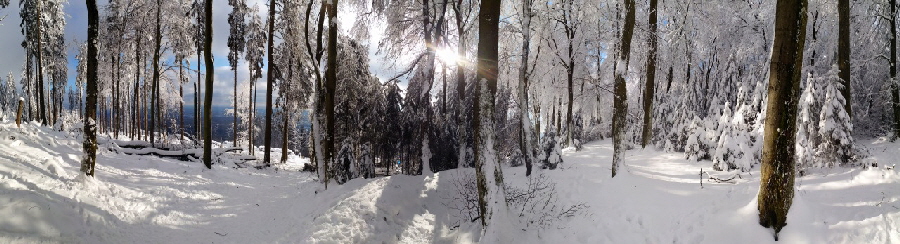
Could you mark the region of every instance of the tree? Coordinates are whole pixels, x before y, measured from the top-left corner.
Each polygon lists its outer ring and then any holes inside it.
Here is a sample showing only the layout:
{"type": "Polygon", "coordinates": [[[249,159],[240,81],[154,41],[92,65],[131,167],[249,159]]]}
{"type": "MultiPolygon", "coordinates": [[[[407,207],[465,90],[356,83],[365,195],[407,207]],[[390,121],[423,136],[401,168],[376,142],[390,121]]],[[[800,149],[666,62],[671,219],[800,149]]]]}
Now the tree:
{"type": "Polygon", "coordinates": [[[534,155],[533,151],[534,147],[533,131],[531,127],[531,122],[528,114],[529,110],[528,92],[529,88],[529,70],[528,72],[531,32],[531,19],[533,15],[532,10],[532,0],[523,0],[522,29],[523,42],[522,45],[522,61],[519,73],[518,99],[520,114],[520,138],[519,140],[520,150],[526,166],[526,176],[530,176],[532,171],[532,166],[534,159],[534,155]]]}
{"type": "Polygon", "coordinates": [[[232,13],[229,14],[228,21],[230,28],[230,32],[228,40],[228,46],[230,51],[228,55],[229,64],[234,72],[234,102],[233,141],[234,146],[239,146],[237,134],[238,132],[238,103],[237,105],[238,97],[237,88],[238,84],[237,77],[237,68],[240,55],[244,50],[246,45],[246,26],[245,22],[247,6],[244,0],[229,0],[229,4],[233,7],[232,13]]]}
{"type": "Polygon", "coordinates": [[[273,102],[274,74],[274,67],[275,65],[273,52],[274,48],[275,17],[276,7],[275,0],[270,0],[269,6],[268,29],[268,49],[267,74],[266,109],[264,144],[264,166],[268,168],[271,164],[271,156],[272,128],[273,102]]]}
{"type": "Polygon", "coordinates": [[[792,202],[794,180],[796,123],[805,39],[807,17],[806,12],[807,0],[778,0],[776,6],[775,35],[770,64],[767,111],[765,125],[762,156],[762,163],[758,204],[759,223],[764,227],[774,229],[775,233],[774,238],[778,240],[778,234],[786,224],[787,214],[792,202]]]}
{"type": "Polygon", "coordinates": [[[623,28],[619,57],[615,69],[614,93],[613,132],[613,142],[614,152],[612,166],[612,177],[615,177],[619,166],[623,160],[625,147],[623,143],[625,135],[625,131],[627,111],[627,93],[625,77],[627,73],[629,62],[629,56],[635,21],[635,4],[634,0],[625,0],[625,6],[626,12],[624,30],[623,28]]]}
{"type": "Polygon", "coordinates": [[[656,53],[657,49],[657,6],[658,0],[650,0],[649,19],[649,42],[650,48],[648,55],[646,69],[646,81],[643,102],[644,118],[643,123],[641,147],[645,148],[652,136],[652,119],[653,103],[655,92],[656,53]]]}
{"type": "MultiPolygon", "coordinates": [[[[63,3],[59,0],[21,0],[20,4],[21,30],[25,38],[21,44],[26,50],[26,65],[35,67],[27,69],[36,73],[36,79],[30,88],[32,92],[30,99],[34,101],[38,111],[33,112],[43,125],[47,125],[52,117],[48,117],[46,93],[44,77],[47,73],[54,87],[65,79],[66,59],[64,42],[65,16],[63,12],[63,3]]],[[[51,89],[51,99],[55,98],[62,89],[51,89]]],[[[55,108],[56,104],[51,104],[55,108]]]]}
{"type": "Polygon", "coordinates": [[[160,106],[159,92],[160,82],[159,84],[160,76],[160,69],[159,65],[160,59],[162,42],[161,27],[162,29],[160,17],[162,10],[161,0],[157,0],[156,3],[157,8],[156,11],[156,25],[154,39],[155,43],[155,47],[153,55],[153,74],[151,88],[153,89],[151,97],[150,128],[149,134],[151,145],[155,145],[155,139],[157,120],[159,117],[161,105],[160,106]]]}
{"type": "Polygon", "coordinates": [[[205,21],[204,50],[207,50],[204,55],[207,73],[206,74],[204,107],[203,110],[203,120],[204,128],[208,128],[204,132],[204,147],[203,162],[208,169],[211,169],[212,161],[212,147],[211,114],[213,86],[213,76],[214,70],[212,56],[210,51],[212,48],[212,37],[213,33],[212,26],[212,0],[205,0],[205,21]]]}
{"type": "Polygon", "coordinates": [[[256,80],[262,77],[262,72],[263,60],[265,53],[266,38],[261,18],[258,14],[258,8],[255,4],[249,11],[251,18],[247,26],[247,39],[245,59],[248,63],[249,75],[249,84],[248,123],[248,149],[251,155],[255,154],[254,144],[255,124],[254,126],[255,103],[256,99],[255,94],[256,89],[254,87],[256,80]]]}
{"type": "Polygon", "coordinates": [[[897,22],[898,17],[897,6],[897,0],[891,0],[891,6],[890,10],[891,22],[890,26],[891,32],[889,40],[890,42],[890,65],[891,91],[894,125],[894,133],[893,140],[896,140],[900,135],[900,79],[897,75],[897,32],[898,26],[897,22]]]}
{"type": "Polygon", "coordinates": [[[475,142],[473,146],[475,159],[476,180],[478,195],[479,216],[483,227],[487,227],[493,214],[504,214],[506,205],[502,171],[499,162],[493,152],[493,135],[492,131],[494,119],[494,96],[497,91],[498,67],[498,41],[499,23],[501,4],[501,0],[483,0],[480,5],[479,20],[476,85],[474,94],[473,123],[475,142]]]}
{"type": "MultiPolygon", "coordinates": [[[[337,61],[338,37],[337,32],[338,28],[336,20],[338,0],[331,0],[327,5],[329,26],[328,27],[327,60],[327,67],[325,76],[324,93],[324,107],[326,124],[324,133],[326,138],[323,142],[323,158],[324,174],[328,175],[328,165],[334,161],[335,132],[335,96],[338,68],[337,61]]],[[[324,181],[326,190],[327,188],[328,178],[327,175],[324,181]]]]}
{"type": "Polygon", "coordinates": [[[838,7],[839,21],[837,59],[840,70],[840,74],[839,75],[842,80],[843,87],[841,91],[842,95],[845,99],[845,109],[852,119],[853,116],[851,102],[852,101],[851,88],[851,75],[850,58],[851,54],[850,41],[850,5],[849,0],[838,0],[838,7]]]}
{"type": "Polygon", "coordinates": [[[96,0],[87,0],[86,3],[88,11],[87,65],[87,94],[86,103],[87,103],[85,115],[83,115],[85,139],[83,143],[83,147],[85,154],[82,160],[81,171],[87,175],[93,177],[96,163],[97,140],[96,133],[96,123],[97,91],[97,42],[99,19],[96,0]]]}

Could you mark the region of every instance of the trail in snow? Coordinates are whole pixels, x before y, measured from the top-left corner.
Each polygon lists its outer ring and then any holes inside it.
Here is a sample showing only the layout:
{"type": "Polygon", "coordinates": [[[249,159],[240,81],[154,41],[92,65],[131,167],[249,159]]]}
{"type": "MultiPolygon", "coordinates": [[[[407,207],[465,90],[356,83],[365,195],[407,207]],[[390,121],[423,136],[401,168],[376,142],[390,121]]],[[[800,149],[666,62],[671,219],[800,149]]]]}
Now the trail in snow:
{"type": "MultiPolygon", "coordinates": [[[[78,176],[81,142],[78,136],[33,125],[17,128],[11,123],[0,124],[0,242],[167,243],[476,243],[481,235],[478,221],[461,220],[447,207],[460,175],[473,174],[472,169],[453,170],[421,176],[395,176],[370,179],[354,179],[343,185],[332,185],[325,191],[312,174],[297,171],[305,160],[293,157],[272,169],[233,168],[225,164],[218,164],[208,171],[201,163],[118,154],[101,145],[95,180],[78,176]]],[[[588,143],[581,152],[564,152],[565,163],[557,170],[537,170],[555,182],[560,205],[586,203],[590,208],[547,229],[535,229],[521,223],[509,223],[503,234],[510,243],[774,243],[770,232],[756,224],[756,196],[759,184],[758,170],[744,173],[712,171],[711,162],[686,161],[682,154],[661,152],[651,149],[627,151],[624,167],[626,173],[610,179],[611,146],[608,141],[588,143]],[[700,169],[722,179],[740,175],[728,183],[718,183],[701,178],[700,169]]],[[[900,174],[897,169],[887,170],[883,166],[895,164],[900,152],[900,144],[875,140],[862,142],[871,152],[870,162],[879,162],[879,168],[842,168],[811,170],[809,175],[797,178],[796,196],[780,240],[790,243],[891,243],[900,241],[900,174]]],[[[522,187],[527,183],[523,168],[505,168],[506,184],[522,187]]]]}

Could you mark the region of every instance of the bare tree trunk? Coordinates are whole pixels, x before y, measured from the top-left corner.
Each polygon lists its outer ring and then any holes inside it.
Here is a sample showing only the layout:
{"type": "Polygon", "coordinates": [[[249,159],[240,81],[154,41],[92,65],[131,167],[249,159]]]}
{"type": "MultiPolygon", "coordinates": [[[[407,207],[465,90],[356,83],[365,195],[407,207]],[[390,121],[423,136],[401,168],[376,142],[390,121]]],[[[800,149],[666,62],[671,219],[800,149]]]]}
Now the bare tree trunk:
{"type": "Polygon", "coordinates": [[[211,113],[211,108],[213,92],[213,76],[214,70],[212,57],[211,53],[213,32],[212,27],[212,4],[213,0],[206,0],[205,3],[205,22],[204,51],[205,49],[204,56],[206,67],[206,89],[203,112],[204,120],[203,124],[206,129],[204,135],[204,147],[203,162],[208,169],[211,169],[212,162],[211,113]]]}
{"type": "Polygon", "coordinates": [[[233,70],[234,70],[234,94],[233,92],[234,97],[233,100],[234,100],[233,123],[233,141],[234,147],[239,147],[237,132],[238,130],[238,117],[237,119],[238,113],[237,114],[238,108],[238,101],[237,103],[238,97],[237,88],[238,84],[237,77],[237,67],[235,66],[233,70]]]}
{"type": "Polygon", "coordinates": [[[765,227],[772,227],[775,231],[774,240],[778,240],[778,234],[785,225],[788,211],[791,205],[794,191],[794,166],[797,106],[799,98],[807,17],[806,10],[807,0],[778,0],[776,7],[775,36],[771,60],[768,90],[767,117],[765,124],[761,173],[758,199],[759,223],[765,227]]]}
{"type": "Polygon", "coordinates": [[[161,11],[161,4],[160,0],[157,0],[156,23],[155,36],[154,34],[155,47],[153,57],[153,75],[151,100],[150,125],[150,129],[149,133],[151,145],[155,145],[155,138],[157,122],[160,107],[159,100],[159,82],[160,76],[159,67],[161,44],[161,21],[160,17],[161,11]]]}
{"type": "Polygon", "coordinates": [[[897,20],[898,16],[897,7],[897,0],[891,0],[891,14],[892,18],[891,25],[890,48],[890,75],[893,82],[891,83],[892,91],[891,90],[892,98],[892,103],[894,122],[894,141],[900,136],[900,83],[897,76],[897,20]]]}
{"type": "MultiPolygon", "coordinates": [[[[325,78],[325,102],[324,106],[326,119],[325,137],[323,149],[326,175],[328,174],[328,165],[332,162],[334,154],[335,133],[335,120],[334,116],[335,98],[337,76],[337,37],[338,27],[335,21],[337,13],[338,0],[333,0],[328,7],[328,13],[329,25],[328,29],[327,62],[327,68],[325,78]]],[[[327,190],[327,177],[324,185],[327,190]]]]}
{"type": "Polygon", "coordinates": [[[42,21],[42,8],[41,3],[44,1],[37,1],[37,16],[36,14],[37,30],[37,58],[35,61],[37,65],[37,80],[36,82],[39,102],[38,102],[40,110],[40,118],[42,125],[48,125],[47,119],[46,108],[46,103],[44,86],[43,71],[43,54],[42,21]]]}
{"type": "Polygon", "coordinates": [[[852,112],[851,75],[850,58],[851,54],[850,39],[850,5],[849,0],[838,0],[839,27],[838,50],[838,65],[840,70],[839,75],[842,81],[843,88],[840,90],[845,99],[845,110],[852,120],[853,115],[852,112]]]}
{"type": "Polygon", "coordinates": [[[268,49],[267,80],[266,105],[265,131],[264,134],[264,166],[268,168],[271,164],[271,156],[272,128],[273,100],[274,73],[273,66],[276,64],[273,60],[274,34],[275,11],[276,5],[275,0],[270,0],[269,8],[268,31],[268,49]]]}
{"type": "Polygon", "coordinates": [[[614,101],[613,128],[613,142],[614,152],[612,166],[612,177],[616,176],[618,168],[624,156],[624,147],[623,142],[625,134],[625,130],[627,111],[627,94],[625,77],[627,73],[629,62],[629,57],[635,22],[635,0],[625,0],[625,5],[626,11],[624,28],[622,34],[620,54],[616,65],[614,89],[614,101]]]}
{"type": "Polygon", "coordinates": [[[96,161],[97,142],[95,121],[96,115],[98,86],[97,85],[98,78],[97,71],[97,41],[99,20],[99,16],[96,4],[96,0],[87,0],[86,3],[88,11],[88,39],[86,77],[86,86],[87,94],[86,101],[87,105],[84,117],[84,126],[85,140],[83,144],[83,148],[85,153],[82,160],[81,171],[90,176],[94,176],[94,172],[96,161]]]}
{"type": "Polygon", "coordinates": [[[474,150],[479,211],[482,226],[486,228],[492,215],[497,213],[488,210],[505,207],[502,171],[493,153],[493,140],[492,130],[493,122],[494,96],[497,90],[498,67],[498,41],[499,23],[501,4],[501,0],[483,0],[480,5],[479,22],[479,31],[477,69],[473,114],[473,123],[475,142],[473,146],[474,150]],[[489,202],[493,202],[493,206],[488,206],[489,202]]]}
{"type": "MultiPolygon", "coordinates": [[[[459,153],[459,158],[457,164],[457,168],[461,168],[464,164],[466,160],[467,136],[467,129],[464,112],[465,96],[465,77],[464,62],[458,61],[456,66],[457,94],[457,102],[459,105],[456,112],[459,153]]],[[[459,59],[464,59],[466,54],[465,22],[462,16],[462,7],[461,7],[463,0],[457,0],[457,2],[454,6],[453,10],[455,14],[458,38],[459,38],[458,43],[457,54],[459,59]]]]}
{"type": "Polygon", "coordinates": [[[532,14],[531,4],[531,0],[523,0],[523,18],[522,29],[523,33],[522,54],[522,61],[519,74],[518,99],[520,114],[520,137],[519,145],[526,168],[526,176],[530,176],[532,171],[532,166],[534,159],[533,154],[534,144],[532,132],[531,123],[529,116],[529,103],[528,99],[529,81],[529,73],[528,69],[530,50],[530,27],[532,14]]]}
{"type": "Polygon", "coordinates": [[[183,60],[179,60],[179,95],[181,99],[181,101],[179,105],[180,127],[179,132],[180,130],[180,140],[184,140],[184,133],[185,129],[184,122],[184,96],[183,89],[184,91],[183,84],[184,86],[183,67],[183,60]]]}
{"type": "Polygon", "coordinates": [[[655,96],[655,82],[656,64],[657,40],[657,8],[658,0],[650,0],[649,21],[649,36],[650,49],[648,53],[646,83],[644,94],[643,103],[644,116],[642,132],[642,140],[641,145],[644,149],[651,139],[652,135],[652,120],[653,100],[655,96]]]}

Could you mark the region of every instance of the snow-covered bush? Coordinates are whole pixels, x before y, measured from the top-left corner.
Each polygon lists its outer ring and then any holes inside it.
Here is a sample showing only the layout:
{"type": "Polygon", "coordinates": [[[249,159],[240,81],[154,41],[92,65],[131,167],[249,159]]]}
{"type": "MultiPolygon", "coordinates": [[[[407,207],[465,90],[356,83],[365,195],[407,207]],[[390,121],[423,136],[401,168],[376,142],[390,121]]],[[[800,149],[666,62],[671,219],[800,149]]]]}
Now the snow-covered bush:
{"type": "Polygon", "coordinates": [[[540,154],[538,157],[540,164],[539,168],[544,169],[555,169],[559,164],[563,162],[561,157],[560,148],[556,134],[553,128],[548,129],[543,138],[543,142],[541,148],[540,154]]]}
{"type": "Polygon", "coordinates": [[[684,149],[686,158],[697,161],[710,159],[712,155],[711,155],[710,151],[715,149],[716,142],[714,122],[709,120],[702,120],[698,117],[694,117],[690,124],[686,127],[687,137],[684,149]]]}
{"type": "Polygon", "coordinates": [[[352,179],[356,176],[355,158],[353,154],[352,145],[350,142],[349,138],[344,140],[340,150],[334,159],[334,163],[331,168],[332,172],[333,178],[338,184],[342,184],[352,179]]]}

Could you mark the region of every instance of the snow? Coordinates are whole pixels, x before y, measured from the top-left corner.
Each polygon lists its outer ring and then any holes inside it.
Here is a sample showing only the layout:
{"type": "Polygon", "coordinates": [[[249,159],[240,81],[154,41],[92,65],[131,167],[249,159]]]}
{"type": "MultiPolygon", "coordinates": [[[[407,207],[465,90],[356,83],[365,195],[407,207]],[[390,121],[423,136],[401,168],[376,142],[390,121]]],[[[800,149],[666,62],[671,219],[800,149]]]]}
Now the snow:
{"type": "MultiPolygon", "coordinates": [[[[556,184],[557,205],[585,203],[588,207],[543,229],[519,222],[532,216],[517,217],[522,212],[510,206],[507,213],[494,212],[489,231],[482,231],[479,221],[460,220],[449,207],[459,175],[475,175],[471,168],[415,176],[399,175],[369,179],[353,179],[342,185],[332,184],[326,191],[314,173],[298,171],[309,159],[294,157],[269,169],[238,168],[228,164],[214,164],[211,170],[196,162],[123,154],[108,149],[128,142],[110,143],[101,135],[95,179],[80,174],[81,136],[29,123],[19,129],[7,121],[0,125],[0,243],[64,242],[93,243],[400,243],[774,243],[772,232],[757,225],[756,197],[759,187],[759,170],[724,172],[712,170],[712,162],[688,160],[680,153],[668,153],[651,149],[627,151],[617,178],[609,178],[612,147],[609,141],[586,143],[581,151],[564,151],[565,163],[555,170],[537,170],[533,176],[543,175],[556,184]],[[723,184],[708,180],[709,176],[726,179],[734,175],[740,176],[723,184]]],[[[867,168],[814,168],[796,180],[794,202],[780,236],[783,243],[888,243],[900,241],[900,172],[888,168],[900,154],[900,145],[880,138],[855,142],[869,150],[871,157],[864,160],[879,166],[867,168]]],[[[506,185],[521,188],[528,182],[523,168],[502,168],[506,185]]]]}

